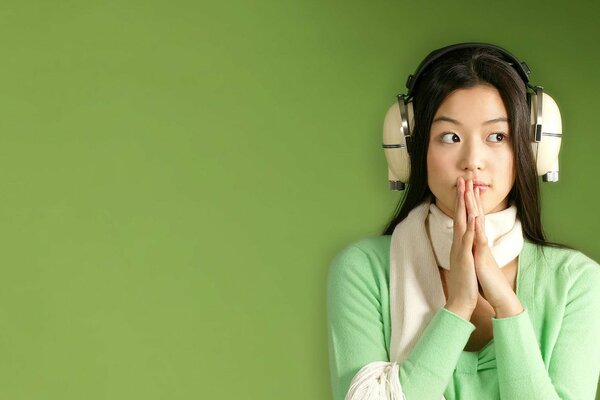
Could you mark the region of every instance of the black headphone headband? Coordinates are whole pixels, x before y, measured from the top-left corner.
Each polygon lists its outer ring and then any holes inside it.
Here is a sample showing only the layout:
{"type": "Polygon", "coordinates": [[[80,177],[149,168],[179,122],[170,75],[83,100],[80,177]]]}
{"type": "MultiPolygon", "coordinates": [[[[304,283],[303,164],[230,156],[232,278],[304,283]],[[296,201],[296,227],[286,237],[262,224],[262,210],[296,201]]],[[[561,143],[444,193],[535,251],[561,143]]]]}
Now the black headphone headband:
{"type": "Polygon", "coordinates": [[[529,86],[529,82],[528,75],[530,74],[530,70],[526,63],[518,60],[516,57],[506,50],[498,46],[490,44],[484,43],[470,42],[472,43],[461,43],[448,46],[432,51],[419,65],[414,75],[409,75],[406,84],[408,91],[406,97],[409,98],[413,96],[413,89],[416,83],[429,65],[449,52],[460,49],[471,48],[485,48],[499,51],[507,62],[516,70],[525,83],[525,84],[529,86]]]}

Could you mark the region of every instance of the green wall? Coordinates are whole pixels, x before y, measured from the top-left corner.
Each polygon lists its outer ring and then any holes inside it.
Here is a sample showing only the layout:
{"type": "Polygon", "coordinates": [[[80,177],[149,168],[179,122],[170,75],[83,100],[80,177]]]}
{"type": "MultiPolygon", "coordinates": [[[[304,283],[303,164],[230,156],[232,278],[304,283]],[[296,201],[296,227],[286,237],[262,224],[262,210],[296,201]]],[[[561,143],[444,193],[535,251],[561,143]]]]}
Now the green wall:
{"type": "Polygon", "coordinates": [[[329,261],[345,244],[380,231],[391,215],[400,195],[387,190],[387,172],[381,144],[382,119],[396,94],[404,91],[405,78],[431,49],[459,41],[497,42],[528,62],[533,71],[531,78],[556,98],[563,112],[564,132],[560,183],[543,186],[543,217],[549,238],[573,245],[598,260],[598,156],[600,116],[597,94],[600,90],[597,12],[591,2],[578,2],[359,1],[274,0],[215,2],[217,1],[11,1],[0,4],[0,237],[0,400],[39,399],[330,399],[325,317],[325,283],[329,261]]]}

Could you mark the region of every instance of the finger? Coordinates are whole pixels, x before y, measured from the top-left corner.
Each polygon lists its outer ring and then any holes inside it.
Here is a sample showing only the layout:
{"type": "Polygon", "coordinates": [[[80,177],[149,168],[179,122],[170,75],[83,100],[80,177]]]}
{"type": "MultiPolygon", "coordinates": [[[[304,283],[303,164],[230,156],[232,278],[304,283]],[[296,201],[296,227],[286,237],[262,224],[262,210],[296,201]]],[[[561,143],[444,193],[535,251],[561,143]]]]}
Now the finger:
{"type": "Polygon", "coordinates": [[[478,214],[477,208],[475,202],[473,188],[473,181],[469,179],[467,186],[466,195],[466,199],[465,199],[467,207],[467,217],[473,216],[477,216],[478,214]]]}
{"type": "Polygon", "coordinates": [[[481,216],[476,217],[475,230],[475,236],[474,240],[475,244],[474,247],[474,251],[481,255],[486,249],[488,243],[483,224],[481,220],[481,216]]]}
{"type": "Polygon", "coordinates": [[[463,236],[462,241],[463,251],[467,252],[471,252],[473,245],[475,233],[475,229],[476,217],[470,214],[467,224],[467,228],[465,233],[463,236]]]}
{"type": "Polygon", "coordinates": [[[461,238],[466,230],[467,226],[467,218],[466,213],[464,196],[465,188],[465,181],[460,176],[457,180],[456,190],[457,194],[456,199],[454,217],[454,226],[453,228],[455,237],[461,238]]]}
{"type": "Polygon", "coordinates": [[[475,189],[475,195],[476,203],[478,207],[479,215],[481,218],[480,220],[483,226],[485,225],[485,214],[481,197],[480,189],[479,187],[475,189]]]}
{"type": "Polygon", "coordinates": [[[487,237],[485,231],[485,218],[483,212],[483,208],[481,203],[480,194],[479,188],[475,188],[475,198],[477,205],[478,209],[480,213],[477,219],[475,230],[475,240],[477,245],[476,249],[483,251],[485,246],[487,245],[487,237]]]}

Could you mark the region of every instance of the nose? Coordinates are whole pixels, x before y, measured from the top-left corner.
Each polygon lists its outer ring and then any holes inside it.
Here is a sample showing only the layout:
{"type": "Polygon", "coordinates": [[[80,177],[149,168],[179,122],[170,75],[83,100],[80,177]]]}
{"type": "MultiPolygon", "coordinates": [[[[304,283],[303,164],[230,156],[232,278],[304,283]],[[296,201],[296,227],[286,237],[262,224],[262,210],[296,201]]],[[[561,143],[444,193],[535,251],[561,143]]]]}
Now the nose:
{"type": "Polygon", "coordinates": [[[485,149],[475,140],[466,141],[466,142],[462,149],[460,161],[460,166],[461,170],[468,171],[475,171],[480,170],[484,168],[484,164],[485,149]]]}

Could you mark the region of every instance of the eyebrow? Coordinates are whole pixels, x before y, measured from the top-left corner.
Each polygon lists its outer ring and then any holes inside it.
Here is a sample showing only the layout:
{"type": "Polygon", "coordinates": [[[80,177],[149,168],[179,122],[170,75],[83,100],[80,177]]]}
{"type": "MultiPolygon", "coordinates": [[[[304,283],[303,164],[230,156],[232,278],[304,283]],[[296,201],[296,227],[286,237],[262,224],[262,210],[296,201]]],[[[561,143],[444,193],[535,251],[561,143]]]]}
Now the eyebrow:
{"type": "MultiPolygon", "coordinates": [[[[438,122],[444,122],[442,121],[453,123],[453,124],[461,126],[462,124],[457,120],[445,116],[441,116],[436,118],[435,118],[432,123],[432,124],[438,122]]],[[[505,117],[501,117],[486,121],[482,124],[485,125],[500,122],[508,122],[508,119],[505,117]]]]}

